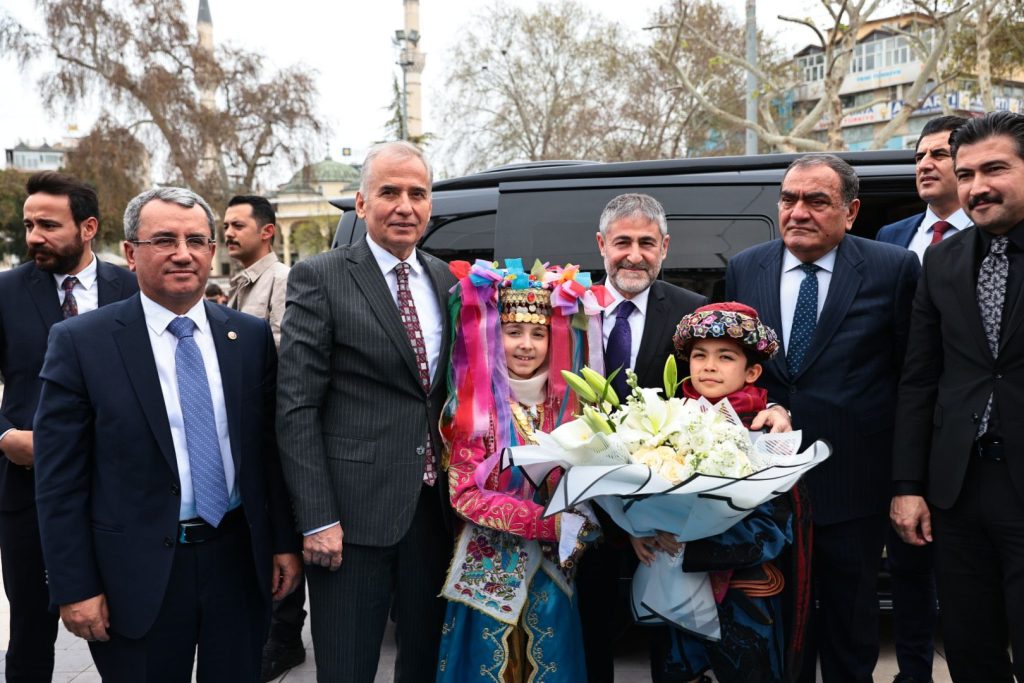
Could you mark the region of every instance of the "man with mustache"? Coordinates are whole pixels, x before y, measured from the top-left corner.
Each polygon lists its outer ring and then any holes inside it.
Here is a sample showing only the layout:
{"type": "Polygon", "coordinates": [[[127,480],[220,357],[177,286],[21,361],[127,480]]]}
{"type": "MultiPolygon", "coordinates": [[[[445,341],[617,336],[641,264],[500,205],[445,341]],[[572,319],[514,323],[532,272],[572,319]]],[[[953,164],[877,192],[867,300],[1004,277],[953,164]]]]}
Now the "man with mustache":
{"type": "Polygon", "coordinates": [[[905,542],[918,546],[933,545],[945,653],[953,680],[999,682],[1024,679],[1024,617],[1019,608],[1024,602],[1024,429],[1018,413],[1024,396],[1024,304],[1021,300],[1024,266],[1024,115],[997,111],[968,121],[950,139],[959,199],[975,226],[929,249],[913,306],[909,348],[900,384],[893,468],[892,522],[905,542]],[[1012,665],[1007,652],[1008,643],[1013,651],[1012,665]]]}
{"type": "Polygon", "coordinates": [[[0,274],[0,371],[5,385],[0,415],[0,493],[0,560],[3,564],[4,587],[10,603],[10,640],[6,656],[6,676],[9,681],[51,681],[58,620],[48,609],[49,600],[35,504],[33,431],[32,426],[40,391],[39,375],[46,349],[49,327],[62,319],[81,314],[132,295],[138,290],[135,276],[123,268],[99,261],[91,248],[99,228],[98,198],[94,190],[74,177],[52,172],[33,174],[26,183],[27,198],[23,210],[28,262],[0,274]]]}
{"type": "Polygon", "coordinates": [[[726,275],[726,297],[757,308],[765,324],[782,332],[785,352],[765,364],[760,385],[767,389],[770,398],[791,410],[794,429],[802,429],[805,443],[821,438],[833,445],[832,457],[805,477],[813,520],[812,581],[819,609],[808,633],[818,640],[807,645],[800,680],[815,680],[815,659],[819,655],[824,682],[870,683],[879,652],[877,582],[879,561],[885,540],[897,382],[907,344],[911,301],[920,269],[917,257],[906,249],[847,234],[859,214],[859,179],[850,165],[832,154],[808,154],[795,159],[784,174],[780,194],[778,224],[783,238],[752,247],[729,259],[726,275]]]}
{"type": "MultiPolygon", "coordinates": [[[[225,244],[231,257],[238,260],[243,269],[232,278],[227,305],[232,308],[268,320],[272,329],[276,345],[280,346],[280,327],[284,312],[289,268],[280,262],[273,248],[276,231],[276,217],[273,207],[266,198],[254,195],[239,195],[230,199],[223,220],[225,244]]],[[[301,632],[302,620],[300,616],[298,624],[301,632]]]]}
{"type": "MultiPolygon", "coordinates": [[[[927,248],[971,226],[971,221],[960,205],[949,140],[952,133],[968,120],[958,116],[941,116],[928,121],[922,130],[915,148],[916,184],[919,196],[927,205],[926,211],[882,227],[875,239],[909,248],[923,261],[927,248]]],[[[934,636],[937,614],[931,548],[903,543],[892,526],[887,530],[886,551],[888,567],[892,582],[894,639],[899,671],[894,683],[925,683],[931,679],[934,651],[934,636]]]]}

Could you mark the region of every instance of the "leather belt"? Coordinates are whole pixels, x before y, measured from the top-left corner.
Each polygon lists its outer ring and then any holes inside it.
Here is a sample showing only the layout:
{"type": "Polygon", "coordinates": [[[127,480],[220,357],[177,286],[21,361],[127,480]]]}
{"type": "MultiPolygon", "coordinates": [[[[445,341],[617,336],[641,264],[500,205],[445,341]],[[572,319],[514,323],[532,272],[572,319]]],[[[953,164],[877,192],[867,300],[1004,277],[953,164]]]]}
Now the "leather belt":
{"type": "Polygon", "coordinates": [[[208,541],[236,528],[245,523],[245,518],[241,505],[226,513],[217,527],[213,527],[201,518],[194,518],[178,522],[178,536],[177,541],[181,544],[193,544],[208,541]]]}
{"type": "Polygon", "coordinates": [[[974,449],[977,456],[982,459],[994,461],[1003,461],[1005,458],[1005,446],[1002,440],[986,438],[978,439],[974,444],[974,449]]]}

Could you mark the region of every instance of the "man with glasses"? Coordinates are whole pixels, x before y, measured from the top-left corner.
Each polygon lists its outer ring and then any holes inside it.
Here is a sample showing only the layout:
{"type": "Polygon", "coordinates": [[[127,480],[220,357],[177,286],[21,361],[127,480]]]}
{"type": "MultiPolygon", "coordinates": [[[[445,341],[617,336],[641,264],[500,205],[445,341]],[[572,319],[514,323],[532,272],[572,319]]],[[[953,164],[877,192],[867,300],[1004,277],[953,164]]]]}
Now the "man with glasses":
{"type": "Polygon", "coordinates": [[[818,639],[807,648],[801,680],[814,681],[816,649],[825,681],[870,682],[879,650],[876,585],[887,524],[896,390],[907,342],[911,302],[920,268],[916,255],[902,248],[848,235],[859,212],[859,180],[850,165],[831,154],[809,154],[796,159],[785,172],[780,194],[778,223],[783,239],[748,248],[730,260],[726,275],[726,297],[756,307],[765,323],[782,333],[785,353],[766,363],[761,383],[769,392],[769,399],[791,410],[794,429],[802,429],[805,443],[822,438],[834,447],[831,458],[806,476],[814,521],[812,579],[819,607],[816,624],[807,631],[818,639]]]}
{"type": "Polygon", "coordinates": [[[277,454],[273,419],[276,361],[273,339],[267,322],[208,303],[203,296],[215,249],[213,214],[203,199],[185,188],[159,188],[136,196],[125,210],[125,256],[138,277],[141,294],[88,315],[55,324],[41,373],[42,389],[35,425],[38,510],[52,601],[69,631],[87,640],[104,681],[190,681],[197,647],[199,681],[257,680],[272,601],[293,591],[300,573],[299,547],[277,454]]]}

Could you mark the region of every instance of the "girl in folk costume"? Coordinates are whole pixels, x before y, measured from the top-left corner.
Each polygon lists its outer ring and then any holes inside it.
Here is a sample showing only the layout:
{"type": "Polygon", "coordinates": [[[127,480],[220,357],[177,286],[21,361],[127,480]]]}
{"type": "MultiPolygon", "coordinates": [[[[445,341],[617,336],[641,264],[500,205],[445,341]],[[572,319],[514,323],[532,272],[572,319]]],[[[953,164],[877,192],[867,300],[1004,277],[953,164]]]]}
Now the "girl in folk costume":
{"type": "Polygon", "coordinates": [[[441,429],[453,508],[464,521],[443,593],[448,601],[436,681],[487,681],[503,683],[586,680],[579,619],[573,585],[573,565],[584,544],[600,532],[589,511],[567,512],[544,518],[544,507],[561,473],[558,469],[544,481],[532,482],[518,468],[500,469],[500,453],[506,447],[533,443],[535,431],[548,431],[573,418],[578,405],[561,376],[561,369],[576,371],[588,361],[587,335],[601,332],[593,317],[607,301],[607,294],[574,266],[547,269],[538,264],[527,274],[518,259],[506,261],[507,268],[499,271],[486,262],[451,264],[458,281],[449,305],[454,336],[449,383],[450,398],[443,415],[441,429]]]}

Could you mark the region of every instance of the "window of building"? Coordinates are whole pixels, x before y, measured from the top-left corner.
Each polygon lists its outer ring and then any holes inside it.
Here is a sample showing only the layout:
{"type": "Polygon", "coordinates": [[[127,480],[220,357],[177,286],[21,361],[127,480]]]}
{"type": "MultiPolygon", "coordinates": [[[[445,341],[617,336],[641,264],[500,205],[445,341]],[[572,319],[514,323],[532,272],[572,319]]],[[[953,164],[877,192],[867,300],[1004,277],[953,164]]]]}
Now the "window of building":
{"type": "Polygon", "coordinates": [[[824,53],[818,52],[798,58],[798,66],[800,69],[804,82],[811,82],[823,80],[824,76],[824,66],[825,62],[824,53]]]}

